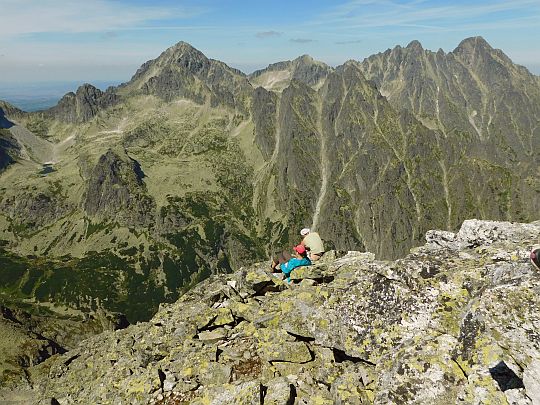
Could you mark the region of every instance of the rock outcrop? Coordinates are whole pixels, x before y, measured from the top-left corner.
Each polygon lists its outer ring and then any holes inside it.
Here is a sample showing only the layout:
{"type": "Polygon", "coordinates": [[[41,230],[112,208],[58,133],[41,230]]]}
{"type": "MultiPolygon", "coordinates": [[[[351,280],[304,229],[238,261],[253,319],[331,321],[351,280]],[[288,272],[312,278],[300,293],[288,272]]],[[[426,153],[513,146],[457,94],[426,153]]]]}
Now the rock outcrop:
{"type": "Polygon", "coordinates": [[[507,403],[534,404],[540,402],[540,314],[539,275],[528,262],[528,251],[540,237],[540,222],[525,224],[471,220],[464,222],[459,232],[431,231],[426,234],[427,245],[412,250],[408,256],[394,262],[377,261],[370,253],[349,252],[343,255],[331,253],[321,263],[293,271],[293,283],[289,284],[267,272],[264,264],[256,265],[226,276],[213,276],[197,286],[173,304],[163,305],[151,321],[90,338],[64,355],[58,355],[29,370],[29,379],[34,391],[17,391],[10,394],[47,398],[55,403],[176,404],[357,404],[363,403],[392,404],[507,403]]]}
{"type": "Polygon", "coordinates": [[[146,193],[146,188],[143,180],[144,174],[139,163],[131,158],[124,151],[118,152],[109,150],[100,157],[90,175],[84,201],[84,208],[87,214],[101,221],[117,221],[123,224],[134,225],[149,225],[152,220],[151,216],[155,209],[155,202],[146,193]]]}
{"type": "Polygon", "coordinates": [[[56,106],[45,111],[46,115],[68,123],[81,123],[86,122],[93,118],[101,110],[113,106],[118,103],[120,98],[115,92],[113,87],[104,92],[97,88],[89,84],[84,84],[77,89],[76,93],[70,92],[63,97],[56,106]]]}
{"type": "Polygon", "coordinates": [[[12,224],[20,232],[32,232],[51,224],[60,219],[70,212],[73,208],[70,204],[63,199],[61,195],[56,195],[53,193],[35,193],[27,192],[19,194],[19,198],[7,198],[0,202],[0,208],[4,214],[9,216],[13,219],[12,224]]]}

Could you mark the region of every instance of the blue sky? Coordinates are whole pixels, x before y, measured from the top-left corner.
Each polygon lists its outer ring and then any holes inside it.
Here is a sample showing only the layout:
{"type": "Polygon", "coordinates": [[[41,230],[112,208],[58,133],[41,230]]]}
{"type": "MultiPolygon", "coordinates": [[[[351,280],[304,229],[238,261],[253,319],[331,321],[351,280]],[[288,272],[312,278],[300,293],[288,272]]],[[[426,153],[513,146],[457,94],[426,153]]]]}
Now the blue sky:
{"type": "Polygon", "coordinates": [[[163,0],[146,1],[140,0],[0,0],[1,23],[0,28],[0,82],[9,83],[77,80],[90,82],[98,80],[127,81],[142,63],[159,55],[163,50],[181,40],[188,42],[212,58],[221,60],[247,73],[277,61],[291,59],[306,53],[331,65],[340,64],[349,59],[361,60],[369,55],[418,39],[426,49],[452,51],[465,37],[481,35],[495,48],[500,48],[516,62],[529,68],[533,73],[540,74],[540,0],[447,1],[437,0],[385,0],[301,1],[163,0]]]}

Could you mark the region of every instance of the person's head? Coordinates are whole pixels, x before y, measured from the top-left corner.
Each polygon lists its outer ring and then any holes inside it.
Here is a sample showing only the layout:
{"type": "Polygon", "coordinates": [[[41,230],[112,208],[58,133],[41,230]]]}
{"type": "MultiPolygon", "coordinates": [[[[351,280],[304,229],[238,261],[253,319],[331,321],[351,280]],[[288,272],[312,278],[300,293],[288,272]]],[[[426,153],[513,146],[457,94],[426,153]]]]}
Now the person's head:
{"type": "Polygon", "coordinates": [[[305,236],[309,234],[310,232],[310,228],[304,228],[300,231],[300,235],[303,236],[305,236]]]}
{"type": "Polygon", "coordinates": [[[293,248],[296,253],[297,256],[303,258],[307,257],[307,253],[306,249],[304,245],[298,245],[293,248]]]}

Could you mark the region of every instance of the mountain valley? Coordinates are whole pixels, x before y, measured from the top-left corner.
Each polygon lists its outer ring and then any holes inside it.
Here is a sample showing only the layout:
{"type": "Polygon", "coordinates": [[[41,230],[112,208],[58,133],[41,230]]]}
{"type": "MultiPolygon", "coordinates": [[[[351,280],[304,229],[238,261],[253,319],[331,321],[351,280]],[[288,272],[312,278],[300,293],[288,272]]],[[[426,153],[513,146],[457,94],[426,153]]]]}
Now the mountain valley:
{"type": "MultiPolygon", "coordinates": [[[[91,319],[93,332],[99,331],[102,311],[112,320],[124,314],[131,323],[150,319],[162,302],[172,302],[210,275],[230,273],[298,242],[300,229],[309,225],[321,234],[328,249],[370,251],[379,259],[399,258],[421,243],[429,229],[456,231],[467,218],[530,222],[540,217],[540,80],[480,37],[466,39],[451,53],[427,51],[417,42],[333,68],[306,55],[292,61],[280,62],[248,75],[202,54],[183,41],[142,65],[129,82],[102,91],[88,84],[64,96],[54,108],[29,114],[1,101],[0,105],[0,297],[7,308],[23,310],[40,319],[51,319],[49,331],[58,331],[71,322],[91,319]]],[[[101,330],[118,328],[123,322],[103,322],[101,330]]],[[[47,337],[47,322],[42,322],[40,334],[47,337]]]]}

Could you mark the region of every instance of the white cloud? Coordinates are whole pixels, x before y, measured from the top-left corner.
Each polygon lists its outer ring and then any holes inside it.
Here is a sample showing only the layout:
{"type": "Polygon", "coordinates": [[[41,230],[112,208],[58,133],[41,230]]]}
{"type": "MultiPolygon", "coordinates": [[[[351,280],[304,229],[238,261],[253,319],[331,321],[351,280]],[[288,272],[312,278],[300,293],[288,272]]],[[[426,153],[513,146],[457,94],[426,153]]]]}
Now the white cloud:
{"type": "Polygon", "coordinates": [[[23,2],[19,0],[1,0],[2,24],[0,24],[0,37],[5,40],[7,38],[26,34],[43,33],[77,33],[111,31],[117,29],[126,29],[136,25],[142,25],[153,20],[194,17],[205,11],[201,8],[193,8],[177,6],[169,7],[144,6],[130,5],[116,1],[106,0],[88,0],[84,1],[62,0],[27,0],[23,2]]]}
{"type": "Polygon", "coordinates": [[[480,4],[474,2],[445,5],[429,5],[426,0],[409,1],[404,3],[391,0],[354,0],[336,8],[332,11],[311,23],[315,25],[325,25],[332,24],[341,29],[402,26],[419,27],[429,27],[424,23],[428,22],[431,28],[437,29],[440,22],[451,21],[452,25],[459,27],[463,24],[476,18],[483,18],[498,13],[499,17],[497,20],[512,20],[511,16],[507,18],[501,13],[516,11],[528,11],[529,15],[540,16],[540,2],[536,0],[501,0],[480,4]]]}

